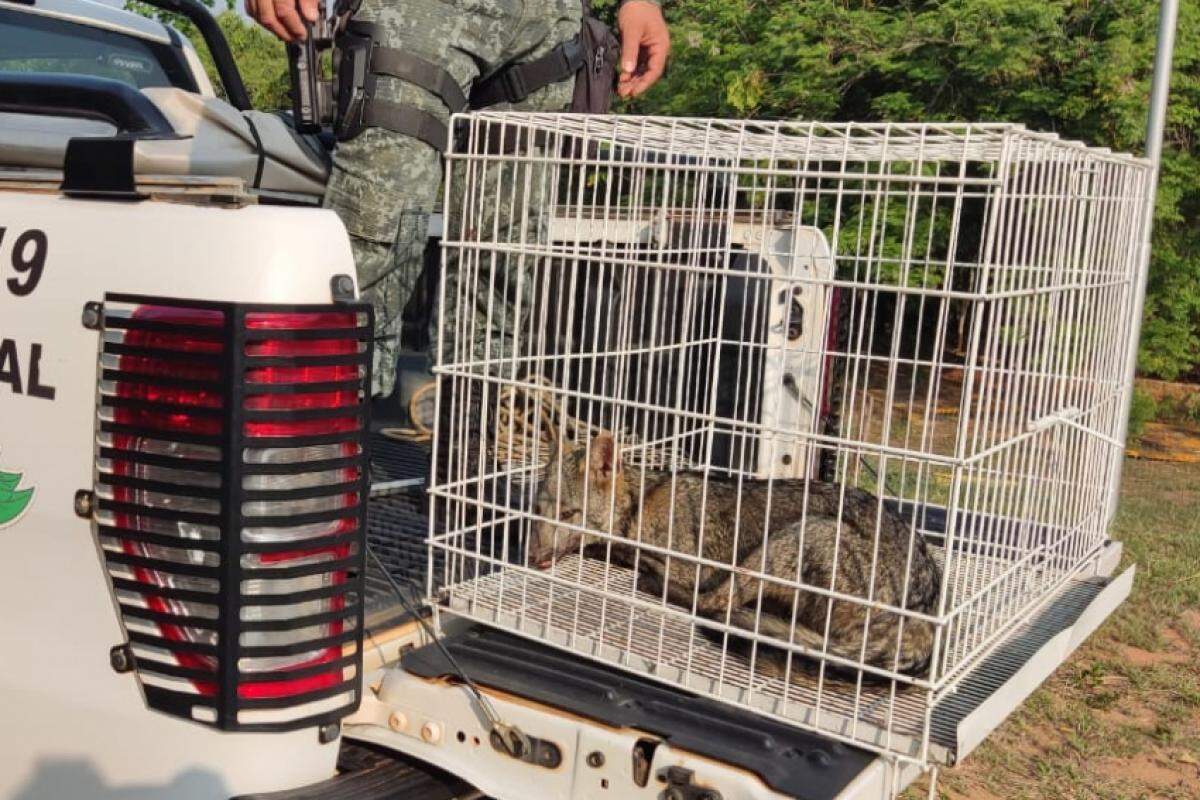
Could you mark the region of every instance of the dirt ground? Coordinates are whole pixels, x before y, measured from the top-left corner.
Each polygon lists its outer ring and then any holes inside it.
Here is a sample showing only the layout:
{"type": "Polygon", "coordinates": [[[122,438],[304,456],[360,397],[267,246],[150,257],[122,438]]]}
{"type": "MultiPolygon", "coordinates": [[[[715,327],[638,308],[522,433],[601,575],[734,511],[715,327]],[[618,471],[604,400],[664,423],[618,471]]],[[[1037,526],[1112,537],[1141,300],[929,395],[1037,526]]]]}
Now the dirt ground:
{"type": "MultiPolygon", "coordinates": [[[[1012,717],[958,767],[941,772],[937,794],[947,800],[1009,800],[1055,798],[1070,800],[1131,800],[1149,798],[1179,800],[1200,798],[1200,465],[1131,459],[1126,460],[1121,503],[1112,534],[1125,544],[1125,562],[1139,565],[1134,590],[1126,604],[1012,717]]],[[[923,782],[910,789],[905,798],[926,798],[927,785],[923,782]]]]}

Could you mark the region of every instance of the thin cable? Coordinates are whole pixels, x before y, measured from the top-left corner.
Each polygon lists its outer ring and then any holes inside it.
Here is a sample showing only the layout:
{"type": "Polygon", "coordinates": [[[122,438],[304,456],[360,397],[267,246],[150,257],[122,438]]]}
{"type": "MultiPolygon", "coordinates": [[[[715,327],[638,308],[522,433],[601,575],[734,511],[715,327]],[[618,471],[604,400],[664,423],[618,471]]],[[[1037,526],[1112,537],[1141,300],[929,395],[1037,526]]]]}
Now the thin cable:
{"type": "MultiPolygon", "coordinates": [[[[494,707],[445,646],[433,628],[394,578],[370,545],[366,544],[366,550],[405,609],[409,613],[419,622],[427,634],[449,664],[456,677],[460,679],[472,695],[489,723],[491,730],[499,734],[502,741],[511,754],[517,757],[528,751],[526,737],[518,729],[503,722],[494,707]],[[509,738],[515,736],[517,744],[509,738]]],[[[420,586],[411,578],[405,575],[404,580],[420,593],[420,586]]]]}

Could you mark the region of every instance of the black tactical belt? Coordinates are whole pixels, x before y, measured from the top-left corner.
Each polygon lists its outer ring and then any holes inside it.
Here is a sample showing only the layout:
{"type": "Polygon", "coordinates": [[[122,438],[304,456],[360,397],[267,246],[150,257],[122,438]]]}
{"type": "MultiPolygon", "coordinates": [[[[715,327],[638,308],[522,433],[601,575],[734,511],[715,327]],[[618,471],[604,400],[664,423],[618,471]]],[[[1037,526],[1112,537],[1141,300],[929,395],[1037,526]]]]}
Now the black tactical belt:
{"type": "Polygon", "coordinates": [[[373,98],[364,108],[361,121],[362,127],[379,127],[415,138],[431,146],[440,152],[445,150],[448,139],[448,128],[435,116],[414,106],[397,104],[373,98]]]}
{"type": "Polygon", "coordinates": [[[443,153],[448,143],[448,127],[433,114],[410,104],[393,103],[376,97],[376,80],[380,75],[396,78],[425,90],[437,97],[454,114],[469,108],[479,109],[502,103],[519,103],[538,90],[575,76],[584,65],[585,53],[579,37],[561,44],[543,56],[527,63],[510,65],[474,83],[468,98],[452,74],[441,66],[399,49],[377,45],[380,31],[375,23],[350,19],[335,37],[334,43],[340,53],[336,94],[335,134],[340,141],[352,139],[367,127],[378,127],[415,138],[443,153]]]}
{"type": "Polygon", "coordinates": [[[428,61],[395,48],[376,46],[371,49],[370,72],[379,75],[386,75],[404,80],[428,91],[436,96],[454,113],[464,110],[468,104],[468,100],[462,91],[458,83],[448,71],[428,61]]]}
{"type": "Polygon", "coordinates": [[[583,49],[577,37],[561,44],[542,57],[529,62],[509,66],[490,76],[476,82],[471,90],[469,104],[472,109],[480,109],[501,103],[520,103],[537,90],[564,80],[574,75],[582,68],[584,61],[583,49]]]}

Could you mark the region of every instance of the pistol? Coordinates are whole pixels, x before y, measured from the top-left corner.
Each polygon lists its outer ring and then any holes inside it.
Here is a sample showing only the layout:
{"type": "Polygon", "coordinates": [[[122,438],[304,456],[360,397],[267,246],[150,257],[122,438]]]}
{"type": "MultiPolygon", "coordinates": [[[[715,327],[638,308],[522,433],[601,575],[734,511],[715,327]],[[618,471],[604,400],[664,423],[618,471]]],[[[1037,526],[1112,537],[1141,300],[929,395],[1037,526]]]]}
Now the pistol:
{"type": "Polygon", "coordinates": [[[316,23],[305,22],[306,38],[300,42],[287,44],[292,107],[296,129],[302,133],[317,133],[333,121],[331,80],[322,74],[321,54],[332,46],[332,38],[324,0],[319,0],[316,23]]]}

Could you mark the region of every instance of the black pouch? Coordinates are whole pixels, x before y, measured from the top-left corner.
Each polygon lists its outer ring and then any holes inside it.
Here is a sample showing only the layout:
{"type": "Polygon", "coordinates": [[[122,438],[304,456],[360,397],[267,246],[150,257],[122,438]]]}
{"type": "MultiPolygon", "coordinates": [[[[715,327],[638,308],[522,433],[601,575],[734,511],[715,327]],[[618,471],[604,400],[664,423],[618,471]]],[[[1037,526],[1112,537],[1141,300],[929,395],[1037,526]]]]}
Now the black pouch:
{"type": "Polygon", "coordinates": [[[617,66],[620,56],[620,41],[608,25],[585,13],[578,40],[583,52],[584,63],[577,75],[570,110],[575,113],[606,114],[611,110],[617,77],[617,66]]]}

